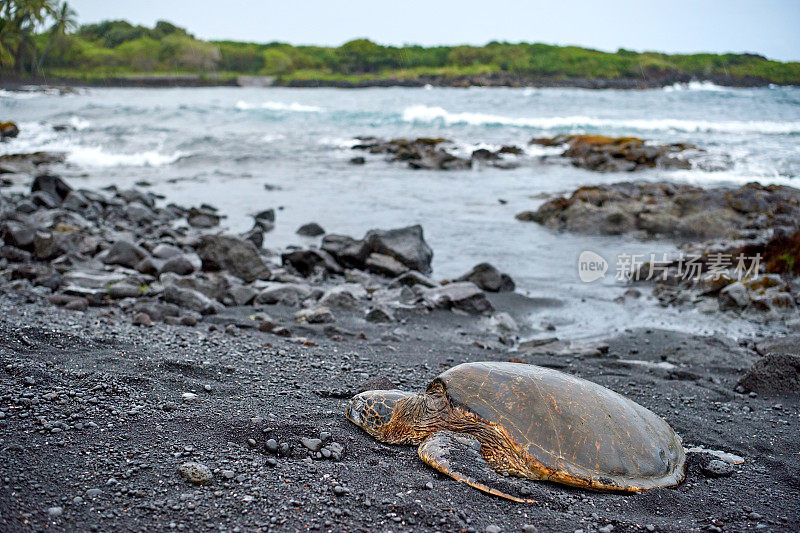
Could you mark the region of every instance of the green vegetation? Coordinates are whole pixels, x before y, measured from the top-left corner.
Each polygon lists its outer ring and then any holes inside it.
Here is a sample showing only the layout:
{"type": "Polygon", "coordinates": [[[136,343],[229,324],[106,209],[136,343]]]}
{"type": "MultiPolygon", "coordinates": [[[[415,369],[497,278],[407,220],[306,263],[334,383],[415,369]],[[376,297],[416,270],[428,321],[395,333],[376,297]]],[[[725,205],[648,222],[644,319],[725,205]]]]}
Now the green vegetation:
{"type": "Polygon", "coordinates": [[[185,30],[162,20],[152,28],[133,25],[124,20],[108,21],[76,27],[74,12],[66,4],[51,0],[0,0],[0,72],[30,75],[45,73],[56,76],[74,76],[86,78],[152,74],[197,74],[222,77],[240,74],[276,76],[280,79],[361,80],[381,78],[414,78],[425,75],[450,77],[497,73],[507,73],[524,77],[577,78],[655,78],[683,75],[704,79],[716,76],[755,77],[774,83],[800,85],[800,63],[782,63],[752,54],[707,54],[671,55],[652,52],[638,53],[622,49],[612,53],[571,46],[564,47],[544,44],[491,42],[484,46],[393,47],[380,45],[365,39],[353,40],[338,47],[298,46],[275,42],[262,44],[222,41],[206,42],[195,38],[185,30]]]}

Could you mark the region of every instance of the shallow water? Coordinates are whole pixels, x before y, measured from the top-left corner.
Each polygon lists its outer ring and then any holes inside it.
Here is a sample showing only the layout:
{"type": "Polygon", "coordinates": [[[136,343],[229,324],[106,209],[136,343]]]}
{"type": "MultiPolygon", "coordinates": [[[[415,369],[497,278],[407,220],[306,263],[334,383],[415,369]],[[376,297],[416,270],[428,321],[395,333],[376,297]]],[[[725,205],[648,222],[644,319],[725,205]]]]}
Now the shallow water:
{"type": "MultiPolygon", "coordinates": [[[[265,247],[313,243],[293,233],[300,224],[315,220],[328,231],[361,236],[367,229],[421,223],[434,252],[434,275],[440,278],[456,276],[485,259],[512,275],[521,291],[534,296],[560,298],[566,305],[537,311],[531,318],[534,326],[555,323],[559,337],[593,337],[620,328],[648,325],[694,331],[746,335],[761,327],[741,320],[662,308],[651,301],[613,302],[626,288],[614,279],[616,255],[674,252],[674,244],[614,237],[590,237],[554,233],[534,224],[516,222],[514,213],[539,206],[543,194],[567,192],[581,185],[634,179],[679,181],[702,185],[737,184],[753,181],[798,185],[800,177],[800,88],[728,89],[703,83],[644,91],[559,89],[453,88],[340,90],[336,89],[234,88],[170,89],[91,89],[67,95],[0,92],[0,117],[20,123],[21,137],[0,147],[0,153],[59,149],[68,152],[73,185],[81,187],[130,186],[141,179],[152,183],[152,189],[181,204],[209,203],[222,209],[228,229],[243,232],[252,224],[249,214],[270,207],[280,208],[276,230],[267,235],[265,247]],[[479,145],[526,144],[530,137],[579,132],[638,136],[660,142],[692,142],[732,161],[730,168],[714,172],[697,169],[676,171],[655,170],[634,174],[600,174],[561,165],[527,164],[516,170],[483,169],[444,172],[417,171],[373,157],[363,167],[348,164],[355,136],[401,137],[438,136],[454,139],[466,152],[479,145]],[[584,249],[599,252],[612,264],[605,279],[585,284],[577,278],[577,257],[584,249]],[[68,125],[67,131],[53,131],[53,125],[68,125]]],[[[542,148],[532,148],[526,158],[542,154],[542,148]]]]}

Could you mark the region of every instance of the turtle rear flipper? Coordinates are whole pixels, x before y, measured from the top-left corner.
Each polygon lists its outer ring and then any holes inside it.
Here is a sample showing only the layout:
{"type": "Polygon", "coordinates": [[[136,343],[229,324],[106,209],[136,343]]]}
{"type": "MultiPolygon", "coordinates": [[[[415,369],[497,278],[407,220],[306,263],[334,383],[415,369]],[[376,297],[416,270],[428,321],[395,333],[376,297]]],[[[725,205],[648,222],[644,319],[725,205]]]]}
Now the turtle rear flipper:
{"type": "Polygon", "coordinates": [[[437,470],[455,479],[487,493],[518,502],[529,503],[535,503],[534,500],[512,496],[508,492],[512,490],[511,483],[503,479],[489,464],[481,453],[481,443],[470,435],[448,431],[440,431],[433,434],[419,445],[418,452],[419,457],[426,463],[437,470]]]}

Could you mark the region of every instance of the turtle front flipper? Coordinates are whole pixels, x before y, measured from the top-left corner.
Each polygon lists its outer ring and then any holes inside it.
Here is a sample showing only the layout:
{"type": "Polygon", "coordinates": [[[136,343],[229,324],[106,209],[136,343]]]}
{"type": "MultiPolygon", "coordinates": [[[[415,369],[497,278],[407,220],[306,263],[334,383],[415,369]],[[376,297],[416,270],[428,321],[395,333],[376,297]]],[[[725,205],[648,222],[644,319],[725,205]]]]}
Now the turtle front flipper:
{"type": "Polygon", "coordinates": [[[526,503],[534,503],[536,501],[509,495],[505,486],[509,484],[494,470],[490,466],[481,453],[481,443],[470,435],[448,431],[440,431],[433,434],[418,446],[418,455],[423,461],[432,467],[456,480],[467,484],[484,492],[515,501],[526,503]]]}

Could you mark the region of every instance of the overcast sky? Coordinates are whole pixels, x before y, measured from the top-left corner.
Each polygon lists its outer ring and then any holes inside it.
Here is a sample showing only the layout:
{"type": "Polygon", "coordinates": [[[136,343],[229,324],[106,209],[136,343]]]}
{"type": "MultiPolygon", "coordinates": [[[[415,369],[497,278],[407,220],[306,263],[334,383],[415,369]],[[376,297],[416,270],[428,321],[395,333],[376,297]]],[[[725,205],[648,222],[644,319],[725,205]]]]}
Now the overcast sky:
{"type": "Polygon", "coordinates": [[[800,60],[800,0],[598,0],[580,1],[548,0],[397,0],[389,2],[377,0],[137,0],[68,0],[78,13],[80,23],[120,18],[150,26],[158,19],[169,20],[203,39],[226,39],[259,42],[282,41],[297,44],[338,45],[353,38],[366,37],[384,44],[484,44],[490,40],[542,42],[554,44],[572,44],[612,51],[621,47],[638,51],[651,50],[671,52],[756,52],[778,60],[800,60]]]}

